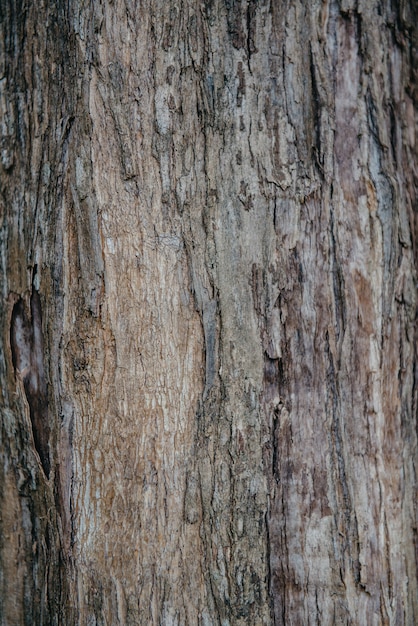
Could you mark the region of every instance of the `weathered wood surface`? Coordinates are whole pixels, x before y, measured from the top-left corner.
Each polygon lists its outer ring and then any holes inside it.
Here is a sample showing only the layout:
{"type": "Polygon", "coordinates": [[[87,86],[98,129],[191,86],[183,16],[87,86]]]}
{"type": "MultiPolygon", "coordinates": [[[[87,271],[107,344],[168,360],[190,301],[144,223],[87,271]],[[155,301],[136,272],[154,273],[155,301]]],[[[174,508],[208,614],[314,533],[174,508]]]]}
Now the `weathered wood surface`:
{"type": "Polygon", "coordinates": [[[1,208],[0,381],[1,385],[0,624],[286,625],[315,624],[411,625],[418,623],[417,548],[416,245],[416,198],[417,12],[414,3],[367,1],[154,1],[34,2],[3,0],[0,6],[1,208]]]}

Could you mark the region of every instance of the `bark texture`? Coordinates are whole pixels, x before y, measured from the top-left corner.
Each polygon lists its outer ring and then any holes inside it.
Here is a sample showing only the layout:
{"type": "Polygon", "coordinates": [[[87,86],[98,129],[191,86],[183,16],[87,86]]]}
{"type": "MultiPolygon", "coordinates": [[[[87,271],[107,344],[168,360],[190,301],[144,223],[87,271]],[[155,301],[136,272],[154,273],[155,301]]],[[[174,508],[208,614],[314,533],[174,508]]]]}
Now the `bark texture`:
{"type": "Polygon", "coordinates": [[[60,0],[3,0],[0,5],[1,204],[0,209],[0,331],[1,439],[0,444],[0,625],[221,625],[225,626],[325,624],[411,625],[418,623],[417,552],[417,464],[416,311],[417,302],[416,129],[418,93],[417,10],[414,1],[318,0],[210,0],[206,1],[60,0]]]}

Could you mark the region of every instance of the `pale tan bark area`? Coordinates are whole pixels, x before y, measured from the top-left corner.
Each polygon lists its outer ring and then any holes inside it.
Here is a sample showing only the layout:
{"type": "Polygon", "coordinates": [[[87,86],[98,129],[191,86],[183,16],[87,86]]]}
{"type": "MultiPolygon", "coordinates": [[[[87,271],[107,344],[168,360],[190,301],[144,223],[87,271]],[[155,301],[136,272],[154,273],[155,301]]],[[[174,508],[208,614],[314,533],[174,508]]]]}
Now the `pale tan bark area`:
{"type": "Polygon", "coordinates": [[[418,621],[416,535],[416,277],[415,18],[412,3],[267,1],[145,2],[115,0],[24,5],[9,0],[2,15],[4,47],[1,51],[2,160],[1,269],[3,295],[0,376],[2,388],[0,560],[0,624],[282,625],[321,624],[412,625],[418,621]],[[39,292],[42,309],[42,337],[30,305],[39,292]],[[34,390],[32,379],[48,387],[48,403],[34,390]],[[33,364],[43,350],[45,376],[33,364]]]}
{"type": "MultiPolygon", "coordinates": [[[[71,488],[75,562],[81,623],[87,623],[98,611],[105,623],[195,623],[207,604],[201,563],[203,552],[199,529],[201,514],[194,465],[197,406],[204,386],[204,340],[201,320],[191,292],[189,267],[179,219],[163,196],[171,191],[169,138],[155,134],[155,107],[159,87],[144,60],[154,43],[150,30],[151,17],[139,22],[137,32],[126,19],[125,8],[116,4],[104,10],[102,27],[97,42],[95,66],[86,80],[85,109],[91,125],[90,144],[83,144],[81,153],[74,152],[75,192],[88,208],[96,202],[103,259],[104,280],[102,294],[94,294],[97,319],[83,328],[84,312],[78,308],[73,269],[69,264],[65,292],[76,296],[68,299],[64,321],[64,335],[67,345],[62,354],[65,387],[73,402],[73,475],[71,488]],[[154,143],[160,139],[167,146],[159,159],[154,143]],[[185,512],[186,491],[190,500],[185,512]]],[[[65,228],[71,258],[71,228],[65,228]]],[[[81,57],[87,55],[85,42],[80,41],[81,57]]],[[[168,118],[170,113],[164,109],[159,115],[168,118]]]]}
{"type": "MultiPolygon", "coordinates": [[[[247,163],[230,173],[231,159],[239,148],[229,126],[236,123],[234,111],[216,112],[207,86],[202,84],[202,73],[213,72],[219,81],[223,71],[231,73],[242,54],[236,51],[209,69],[203,29],[202,16],[191,7],[132,23],[124,22],[124,8],[114,4],[104,16],[98,46],[97,70],[93,70],[89,87],[88,104],[91,121],[91,154],[93,189],[99,208],[105,279],[101,319],[108,315],[113,347],[108,335],[91,337],[90,326],[83,340],[84,353],[91,342],[95,362],[85,366],[89,394],[70,387],[68,395],[75,398],[74,429],[73,516],[78,583],[83,595],[103,584],[101,610],[109,624],[115,619],[115,608],[135,623],[212,623],[217,613],[224,620],[269,622],[267,545],[265,532],[266,482],[263,476],[259,398],[262,381],[262,355],[248,276],[240,271],[241,264],[250,270],[255,259],[261,260],[266,207],[256,219],[244,214],[244,229],[229,224],[241,211],[227,195],[240,193],[241,179],[253,175],[247,163]],[[222,341],[228,347],[219,358],[219,313],[223,308],[222,341]],[[151,72],[148,65],[141,71],[145,54],[156,45],[151,72]],[[223,384],[229,397],[222,401],[218,369],[225,370],[223,384]],[[254,229],[254,249],[248,246],[247,234],[254,229]],[[198,20],[198,35],[191,28],[192,20],[198,20]],[[223,132],[228,133],[232,145],[226,146],[223,132]],[[204,205],[212,196],[212,211],[204,205]],[[220,291],[217,304],[213,284],[220,291]],[[195,119],[199,108],[203,119],[195,119]]],[[[75,159],[75,177],[80,179],[80,200],[88,204],[81,164],[75,159]]],[[[87,620],[95,601],[93,596],[78,599],[87,620]]],[[[68,302],[68,334],[73,333],[75,304],[68,302]]],[[[227,38],[226,23],[216,23],[212,30],[222,39],[227,38]]]]}

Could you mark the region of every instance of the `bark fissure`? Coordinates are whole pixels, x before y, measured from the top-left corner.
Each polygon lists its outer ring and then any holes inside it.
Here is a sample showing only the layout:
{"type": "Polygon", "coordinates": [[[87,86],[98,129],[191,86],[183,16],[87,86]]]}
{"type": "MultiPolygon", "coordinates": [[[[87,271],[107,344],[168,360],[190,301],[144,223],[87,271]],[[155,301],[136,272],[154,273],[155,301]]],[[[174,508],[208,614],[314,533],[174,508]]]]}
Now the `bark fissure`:
{"type": "Polygon", "coordinates": [[[48,392],[44,369],[44,358],[41,305],[39,295],[34,286],[30,299],[30,314],[26,309],[25,301],[21,297],[13,307],[11,320],[10,339],[13,363],[16,374],[22,381],[28,403],[34,443],[47,479],[50,473],[49,438],[50,430],[48,404],[48,392]]]}

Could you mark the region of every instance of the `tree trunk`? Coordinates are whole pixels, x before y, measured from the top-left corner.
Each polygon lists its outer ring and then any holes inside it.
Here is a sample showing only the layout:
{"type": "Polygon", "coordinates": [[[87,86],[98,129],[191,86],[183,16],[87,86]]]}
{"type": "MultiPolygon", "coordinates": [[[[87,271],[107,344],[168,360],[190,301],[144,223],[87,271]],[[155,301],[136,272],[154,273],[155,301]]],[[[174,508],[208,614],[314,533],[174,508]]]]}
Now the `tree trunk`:
{"type": "Polygon", "coordinates": [[[0,274],[3,305],[0,309],[1,462],[0,467],[0,625],[285,625],[332,624],[417,625],[417,388],[416,384],[417,226],[416,212],[417,8],[413,1],[345,0],[270,0],[149,1],[117,0],[3,0],[0,6],[1,206],[0,274]]]}

